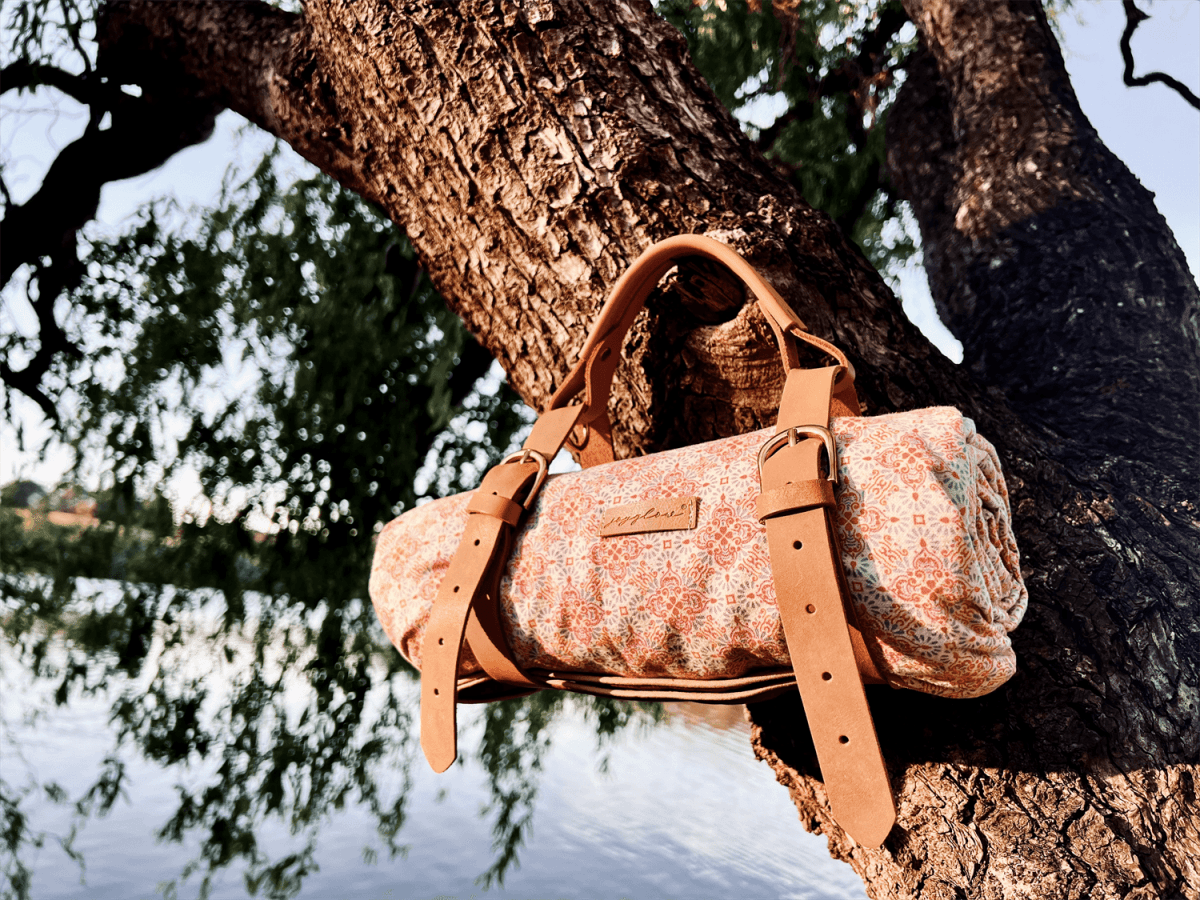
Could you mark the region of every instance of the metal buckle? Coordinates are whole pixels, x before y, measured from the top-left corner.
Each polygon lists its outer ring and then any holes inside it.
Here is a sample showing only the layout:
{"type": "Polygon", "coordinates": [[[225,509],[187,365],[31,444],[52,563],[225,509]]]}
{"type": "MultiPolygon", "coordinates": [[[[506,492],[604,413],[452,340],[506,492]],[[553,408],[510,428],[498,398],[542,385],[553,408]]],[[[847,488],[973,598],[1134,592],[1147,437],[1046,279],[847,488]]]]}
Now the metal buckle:
{"type": "Polygon", "coordinates": [[[824,427],[812,425],[813,426],[794,426],[774,435],[765,442],[759,452],[758,459],[758,469],[761,484],[763,465],[769,457],[786,438],[789,445],[798,445],[801,436],[819,439],[823,442],[827,456],[829,473],[826,480],[836,484],[838,480],[838,467],[835,441],[830,431],[824,427]]]}
{"type": "Polygon", "coordinates": [[[538,470],[534,482],[522,504],[523,508],[528,511],[534,499],[546,478],[549,465],[547,459],[540,451],[530,448],[526,448],[515,452],[502,459],[501,464],[507,464],[519,459],[520,464],[528,463],[532,459],[538,464],[538,470]]]}

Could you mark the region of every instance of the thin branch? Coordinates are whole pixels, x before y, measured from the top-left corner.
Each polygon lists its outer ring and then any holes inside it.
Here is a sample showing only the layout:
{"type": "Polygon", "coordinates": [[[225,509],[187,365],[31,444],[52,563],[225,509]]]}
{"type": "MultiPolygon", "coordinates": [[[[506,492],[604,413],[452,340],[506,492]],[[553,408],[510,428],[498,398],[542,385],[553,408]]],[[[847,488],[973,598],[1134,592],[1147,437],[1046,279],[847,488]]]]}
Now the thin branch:
{"type": "Polygon", "coordinates": [[[38,288],[36,300],[31,298],[31,303],[38,320],[38,349],[26,366],[18,371],[11,370],[6,361],[0,364],[0,377],[6,385],[23,393],[35,402],[53,424],[59,425],[59,417],[53,401],[41,386],[43,378],[59,356],[68,356],[77,361],[83,358],[83,351],[70,340],[55,316],[54,308],[58,297],[78,284],[84,270],[72,246],[58,251],[49,265],[37,267],[31,281],[36,281],[38,288]]]}
{"type": "MultiPolygon", "coordinates": [[[[153,0],[110,0],[100,8],[97,20],[97,39],[100,46],[98,70],[112,79],[153,89],[155,82],[164,78],[190,96],[204,95],[220,99],[222,106],[234,110],[266,130],[280,136],[271,85],[282,79],[303,77],[294,67],[313,64],[311,59],[296,61],[292,56],[306,52],[294,39],[303,29],[303,19],[254,0],[232,3],[221,0],[197,0],[187,3],[164,3],[153,0]]],[[[276,83],[276,92],[284,86],[276,83]]]]}
{"type": "Polygon", "coordinates": [[[17,372],[0,360],[0,377],[8,386],[29,396],[53,420],[54,405],[41,383],[57,359],[79,353],[55,321],[54,301],[77,286],[83,273],[77,257],[78,231],[96,215],[102,185],[154,170],[181,149],[208,139],[219,111],[231,107],[273,133],[280,133],[276,99],[287,105],[288,122],[300,132],[281,135],[300,147],[302,154],[360,189],[361,172],[338,145],[322,137],[337,111],[304,104],[304,90],[279,90],[281,77],[287,85],[304,83],[313,63],[300,39],[303,19],[259,3],[198,2],[175,4],[119,0],[102,4],[97,15],[98,64],[93,71],[80,75],[25,59],[14,62],[0,71],[3,92],[47,84],[90,106],[90,127],[57,155],[37,192],[22,205],[8,204],[0,221],[0,285],[6,284],[20,265],[33,265],[38,286],[39,350],[29,365],[17,372]],[[123,84],[141,85],[142,97],[130,97],[120,89],[123,84]],[[98,126],[105,111],[112,113],[112,127],[101,131],[98,126]]]}
{"type": "Polygon", "coordinates": [[[210,135],[220,106],[214,100],[177,97],[131,98],[121,94],[121,101],[112,107],[112,127],[103,131],[98,126],[104,114],[104,105],[91,104],[89,125],[82,136],[63,149],[56,157],[37,192],[23,205],[8,204],[0,224],[0,284],[6,284],[20,266],[32,263],[39,292],[32,304],[39,321],[39,348],[27,366],[17,372],[0,360],[0,377],[5,384],[31,398],[53,423],[58,421],[55,405],[42,386],[43,377],[60,357],[81,358],[81,350],[69,340],[54,315],[55,301],[78,286],[84,271],[77,254],[78,231],[96,215],[103,184],[154,170],[179,150],[205,140],[210,135]]]}
{"type": "MultiPolygon", "coordinates": [[[[856,110],[859,118],[858,124],[847,121],[856,147],[861,150],[865,142],[866,132],[861,123],[861,117],[868,111],[874,113],[875,104],[872,100],[872,86],[890,84],[891,73],[887,65],[886,48],[893,38],[910,19],[898,1],[882,6],[875,28],[863,37],[857,55],[843,59],[836,68],[818,80],[813,72],[809,72],[810,93],[807,102],[797,102],[765,129],[760,131],[756,144],[763,153],[767,152],[788,124],[811,117],[816,101],[822,97],[841,92],[849,93],[853,101],[848,110],[848,117],[856,110]]],[[[780,51],[785,59],[794,51],[794,33],[796,25],[780,7],[774,11],[784,27],[780,51]]]]}
{"type": "Polygon", "coordinates": [[[112,127],[105,131],[90,128],[56,157],[37,192],[25,204],[9,207],[0,225],[0,245],[5,249],[0,260],[0,285],[6,284],[20,265],[34,263],[68,245],[74,253],[77,231],[95,216],[103,184],[153,171],[177,151],[205,140],[211,133],[219,108],[214,102],[179,97],[161,102],[136,101],[113,110],[112,127]]]}
{"type": "MultiPolygon", "coordinates": [[[[63,279],[72,277],[69,272],[60,272],[53,264],[36,271],[30,281],[38,282],[38,296],[30,301],[38,320],[38,349],[25,367],[14,371],[5,360],[0,360],[0,378],[6,386],[25,395],[35,402],[49,421],[55,425],[59,424],[58,411],[53,401],[42,386],[42,379],[59,353],[65,351],[77,358],[83,355],[78,347],[70,343],[54,314],[55,301],[59,293],[58,288],[63,279]]],[[[72,262],[79,268],[72,249],[72,262]]]]}
{"type": "Polygon", "coordinates": [[[36,403],[48,420],[52,423],[57,424],[59,420],[57,410],[53,402],[40,386],[40,375],[30,372],[29,368],[15,371],[10,368],[6,361],[0,360],[0,380],[9,387],[24,394],[36,403]]]}
{"type": "Polygon", "coordinates": [[[887,46],[905,24],[911,21],[900,2],[892,2],[881,8],[876,26],[862,41],[858,58],[861,67],[874,73],[879,73],[887,67],[882,64],[887,46]]]}
{"type": "MultiPolygon", "coordinates": [[[[85,74],[91,74],[93,68],[90,60],[82,45],[80,38],[80,32],[82,25],[82,18],[77,15],[72,25],[71,21],[70,8],[66,0],[60,0],[60,7],[67,32],[71,42],[83,63],[85,74]]],[[[77,14],[78,8],[74,7],[77,14]]]]}
{"type": "Polygon", "coordinates": [[[877,103],[873,89],[884,87],[891,83],[892,74],[887,65],[886,49],[890,42],[909,19],[903,8],[896,2],[882,7],[876,28],[863,37],[857,56],[846,58],[811,88],[809,100],[812,104],[821,97],[841,92],[847,92],[853,102],[847,109],[847,125],[858,150],[863,150],[868,129],[862,124],[862,117],[870,112],[873,118],[877,103]]]}
{"type": "Polygon", "coordinates": [[[1134,32],[1141,23],[1151,17],[1139,9],[1132,0],[1122,0],[1127,20],[1120,42],[1120,47],[1124,63],[1123,80],[1127,86],[1145,86],[1155,82],[1162,83],[1179,93],[1188,104],[1200,110],[1200,98],[1181,82],[1171,76],[1161,72],[1154,72],[1140,76],[1134,76],[1134,62],[1131,41],[1134,32]]]}
{"type": "Polygon", "coordinates": [[[56,88],[86,106],[102,101],[105,97],[115,92],[106,85],[102,85],[89,76],[74,74],[52,65],[33,62],[27,59],[19,59],[0,69],[0,94],[45,85],[56,88]]]}
{"type": "Polygon", "coordinates": [[[159,81],[190,86],[185,95],[210,97],[290,144],[299,154],[350,189],[379,203],[382,199],[371,194],[376,183],[365,174],[360,157],[341,129],[343,114],[335,92],[322,72],[321,49],[312,44],[306,19],[254,0],[232,3],[225,0],[192,0],[186,3],[167,3],[154,0],[109,0],[101,6],[97,21],[97,39],[100,47],[98,71],[122,83],[135,83],[150,91],[159,81]]]}

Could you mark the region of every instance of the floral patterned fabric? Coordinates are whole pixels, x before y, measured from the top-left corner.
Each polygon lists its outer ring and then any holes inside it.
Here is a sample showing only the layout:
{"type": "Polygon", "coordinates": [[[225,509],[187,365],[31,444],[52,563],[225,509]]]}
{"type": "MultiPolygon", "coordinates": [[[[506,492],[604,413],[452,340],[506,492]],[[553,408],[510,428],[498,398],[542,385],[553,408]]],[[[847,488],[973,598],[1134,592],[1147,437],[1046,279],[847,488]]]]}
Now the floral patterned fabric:
{"type": "MultiPolygon", "coordinates": [[[[548,478],[517,540],[501,585],[502,616],[513,653],[522,667],[643,677],[730,678],[758,669],[790,665],[773,586],[765,529],[755,518],[758,450],[772,432],[763,431],[548,478]],[[631,502],[699,496],[699,521],[696,529],[599,538],[604,511],[631,502]]],[[[948,697],[971,697],[990,692],[1012,676],[1016,664],[1008,633],[1019,623],[1028,602],[1012,530],[1007,492],[994,449],[957,410],[934,408],[890,415],[832,420],[840,470],[836,530],[857,619],[890,684],[948,697]]],[[[437,590],[464,528],[469,493],[421,505],[388,524],[379,537],[369,591],[386,632],[405,657],[419,668],[423,634],[437,590]]],[[[463,672],[477,669],[464,651],[463,672]]]]}

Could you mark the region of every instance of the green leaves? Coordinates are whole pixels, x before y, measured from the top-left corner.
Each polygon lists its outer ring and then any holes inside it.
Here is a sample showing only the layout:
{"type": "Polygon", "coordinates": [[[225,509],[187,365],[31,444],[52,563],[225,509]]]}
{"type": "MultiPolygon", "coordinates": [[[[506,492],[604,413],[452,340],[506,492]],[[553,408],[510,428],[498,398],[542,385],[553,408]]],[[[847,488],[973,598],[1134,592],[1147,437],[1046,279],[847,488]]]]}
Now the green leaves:
{"type": "Polygon", "coordinates": [[[460,361],[472,341],[423,276],[406,239],[364,201],[319,175],[280,185],[272,152],[244,179],[228,182],[217,206],[201,217],[185,216],[165,201],[147,206],[130,232],[114,240],[94,239],[84,258],[88,276],[72,298],[77,329],[87,344],[87,360],[74,377],[79,405],[70,436],[84,458],[101,457],[130,499],[183,473],[195,473],[209,506],[186,515],[178,547],[163,554],[164,570],[141,573],[150,580],[179,584],[180,574],[198,569],[181,558],[185,544],[204,561],[209,584],[238,592],[232,558],[219,560],[215,545],[253,565],[256,587],[308,605],[365,596],[373,530],[418,500],[417,475],[429,461],[425,490],[458,491],[507,448],[525,421],[515,396],[494,381],[485,395],[474,390],[478,377],[456,378],[460,361]],[[219,538],[223,526],[239,518],[238,533],[219,538]],[[247,526],[269,536],[250,540],[247,526]]]}
{"type": "Polygon", "coordinates": [[[659,6],[659,11],[686,35],[694,62],[722,102],[741,117],[765,154],[787,173],[809,204],[830,214],[880,271],[904,264],[916,251],[915,230],[906,225],[887,180],[884,164],[884,127],[907,56],[915,46],[915,33],[897,0],[811,0],[805,3],[711,2],[697,5],[688,0],[672,0],[659,6]]]}

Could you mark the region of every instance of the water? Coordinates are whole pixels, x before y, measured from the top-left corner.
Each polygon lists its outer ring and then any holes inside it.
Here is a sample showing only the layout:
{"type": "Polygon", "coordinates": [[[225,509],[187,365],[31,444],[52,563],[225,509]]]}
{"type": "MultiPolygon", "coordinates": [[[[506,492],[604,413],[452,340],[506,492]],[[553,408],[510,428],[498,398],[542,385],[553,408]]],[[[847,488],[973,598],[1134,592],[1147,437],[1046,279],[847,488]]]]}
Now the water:
{"type": "MultiPolygon", "coordinates": [[[[137,675],[109,677],[91,694],[75,689],[62,707],[52,701],[61,679],[33,675],[28,657],[6,642],[0,658],[3,778],[9,792],[28,790],[18,805],[43,846],[23,846],[18,857],[32,872],[32,898],[94,900],[199,896],[209,861],[233,846],[247,852],[211,869],[210,897],[284,896],[322,898],[793,898],[862,898],[866,894],[849,867],[828,858],[824,839],[804,833],[786,791],[752,755],[741,708],[675,704],[641,707],[558,694],[497,706],[460,708],[460,762],[440,777],[426,767],[416,742],[418,683],[407,674],[374,670],[363,723],[355,732],[358,751],[321,763],[323,720],[315,714],[303,651],[290,665],[280,626],[259,672],[279,676],[271,697],[281,714],[264,713],[257,745],[245,744],[235,709],[254,678],[252,643],[199,627],[173,653],[160,634],[137,675]],[[170,762],[160,734],[182,720],[163,717],[158,730],[139,725],[118,741],[123,722],[138,721],[120,701],[135,698],[139,715],[169,708],[198,683],[207,691],[197,721],[214,731],[208,753],[170,762]],[[251,760],[293,752],[282,815],[253,805],[262,798],[263,776],[251,760]],[[106,814],[79,815],[73,807],[106,768],[124,766],[118,796],[106,814]],[[205,811],[175,842],[155,837],[181,808],[182,789],[205,811]],[[404,811],[393,854],[378,827],[397,802],[404,811]],[[205,841],[222,827],[238,832],[238,842],[205,841]],[[263,873],[295,856],[274,885],[263,873]],[[56,783],[70,802],[57,802],[44,792],[56,783]],[[317,765],[298,748],[297,736],[318,754],[317,765]],[[504,798],[511,802],[507,824],[499,812],[504,798]],[[177,684],[177,693],[161,690],[164,680],[177,684]],[[389,709],[400,718],[378,726],[389,709]],[[372,751],[371,735],[387,739],[372,751]],[[506,840],[515,857],[504,864],[506,840]],[[337,776],[319,788],[322,773],[337,776]]],[[[48,641],[49,668],[67,666],[69,638],[59,633],[48,641]]],[[[195,616],[213,622],[212,608],[195,616]]],[[[120,588],[101,585],[110,598],[120,588]]]]}

